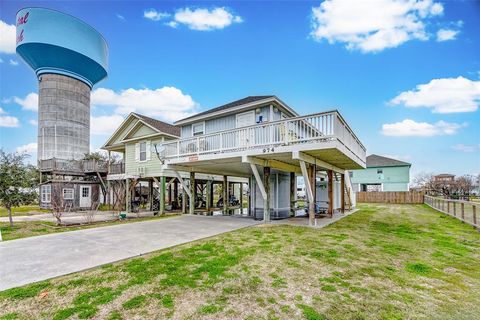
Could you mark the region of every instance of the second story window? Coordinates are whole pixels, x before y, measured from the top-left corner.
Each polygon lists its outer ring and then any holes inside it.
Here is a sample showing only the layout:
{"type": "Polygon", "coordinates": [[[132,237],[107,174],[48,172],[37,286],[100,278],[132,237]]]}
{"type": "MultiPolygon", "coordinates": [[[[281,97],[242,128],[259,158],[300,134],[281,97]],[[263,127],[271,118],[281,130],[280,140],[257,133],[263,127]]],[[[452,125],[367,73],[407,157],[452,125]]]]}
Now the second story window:
{"type": "Polygon", "coordinates": [[[192,135],[194,136],[203,135],[204,133],[204,123],[202,122],[200,123],[192,124],[192,135]]]}
{"type": "Polygon", "coordinates": [[[140,145],[139,160],[142,161],[146,161],[147,157],[147,153],[146,142],[141,142],[140,145]]]}

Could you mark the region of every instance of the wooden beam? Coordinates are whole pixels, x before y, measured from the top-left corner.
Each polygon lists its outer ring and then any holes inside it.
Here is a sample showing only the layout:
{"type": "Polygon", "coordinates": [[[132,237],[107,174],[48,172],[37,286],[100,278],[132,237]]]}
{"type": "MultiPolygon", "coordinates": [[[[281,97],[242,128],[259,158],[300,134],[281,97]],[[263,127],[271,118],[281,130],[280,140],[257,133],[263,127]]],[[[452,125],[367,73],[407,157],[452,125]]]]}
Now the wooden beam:
{"type": "Polygon", "coordinates": [[[264,167],[264,184],[266,196],[264,200],[264,222],[269,222],[270,220],[270,167],[264,167]]]}
{"type": "Polygon", "coordinates": [[[183,190],[183,192],[187,194],[190,198],[191,196],[191,194],[189,188],[186,184],[182,177],[181,176],[179,172],[174,170],[173,172],[174,172],[177,177],[178,180],[182,186],[183,190]]]}
{"type": "Polygon", "coordinates": [[[196,189],[195,186],[195,174],[194,172],[190,172],[190,192],[189,197],[189,212],[190,214],[194,214],[195,206],[196,189]]]}
{"type": "Polygon", "coordinates": [[[161,177],[160,178],[160,186],[159,190],[160,196],[160,205],[159,212],[161,215],[165,214],[165,200],[166,182],[166,178],[167,177],[163,176],[161,177]]]}
{"type": "Polygon", "coordinates": [[[126,180],[126,189],[125,187],[126,193],[126,211],[127,213],[131,212],[131,195],[130,180],[128,177],[126,180]]]}
{"type": "Polygon", "coordinates": [[[267,196],[262,180],[260,176],[257,168],[255,164],[251,163],[250,164],[251,168],[253,173],[255,177],[256,182],[260,190],[263,199],[266,200],[267,196]]]}
{"type": "Polygon", "coordinates": [[[328,197],[329,201],[328,206],[328,215],[329,213],[332,218],[333,216],[333,205],[334,207],[333,198],[333,171],[331,170],[327,170],[328,182],[328,197]]]}
{"type": "Polygon", "coordinates": [[[313,164],[317,166],[325,169],[332,170],[336,172],[344,174],[346,170],[344,170],[326,162],[299,151],[293,151],[292,154],[292,159],[301,160],[311,164],[313,164]]]}
{"type": "Polygon", "coordinates": [[[296,177],[295,172],[290,172],[290,216],[294,216],[295,214],[296,192],[297,194],[296,177]]]}
{"type": "Polygon", "coordinates": [[[302,172],[303,177],[304,179],[304,183],[306,188],[307,194],[307,200],[310,202],[314,202],[313,192],[310,180],[309,170],[308,172],[307,169],[305,161],[301,160],[299,161],[302,172]]]}
{"type": "Polygon", "coordinates": [[[342,214],[345,213],[345,191],[346,193],[345,186],[345,175],[343,174],[341,174],[340,183],[341,181],[341,188],[340,186],[341,192],[341,210],[342,214]]]}
{"type": "Polygon", "coordinates": [[[153,205],[153,180],[149,179],[148,184],[148,188],[149,194],[148,192],[149,206],[149,210],[152,211],[153,205]]]}
{"type": "Polygon", "coordinates": [[[309,225],[312,226],[315,224],[315,218],[316,210],[315,206],[316,202],[316,195],[315,197],[316,191],[316,169],[315,165],[311,164],[310,164],[308,168],[309,184],[312,193],[312,197],[309,201],[309,225]]]}
{"type": "Polygon", "coordinates": [[[223,205],[223,214],[227,214],[228,206],[228,184],[227,177],[225,174],[223,177],[222,191],[223,205]]]}
{"type": "Polygon", "coordinates": [[[211,202],[213,197],[212,196],[212,182],[211,180],[207,180],[206,193],[206,208],[207,214],[210,212],[211,208],[211,202]]]}
{"type": "Polygon", "coordinates": [[[243,214],[243,184],[241,181],[239,184],[239,194],[240,210],[240,214],[243,214]]]}
{"type": "Polygon", "coordinates": [[[294,165],[289,164],[281,161],[270,159],[262,159],[257,157],[249,156],[242,156],[242,162],[245,163],[253,164],[258,165],[264,167],[268,167],[288,172],[294,172],[299,173],[301,172],[299,167],[294,165]]]}

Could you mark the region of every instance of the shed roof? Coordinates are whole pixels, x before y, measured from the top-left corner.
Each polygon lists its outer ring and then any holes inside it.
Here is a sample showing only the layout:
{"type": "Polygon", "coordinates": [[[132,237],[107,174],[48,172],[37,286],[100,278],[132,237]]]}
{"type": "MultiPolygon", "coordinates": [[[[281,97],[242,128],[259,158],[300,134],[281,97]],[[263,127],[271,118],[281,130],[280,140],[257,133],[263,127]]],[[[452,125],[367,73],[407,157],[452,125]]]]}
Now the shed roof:
{"type": "Polygon", "coordinates": [[[367,155],[366,162],[367,167],[382,167],[401,166],[411,166],[411,164],[409,163],[394,159],[377,155],[373,154],[372,154],[368,156],[367,155]]]}

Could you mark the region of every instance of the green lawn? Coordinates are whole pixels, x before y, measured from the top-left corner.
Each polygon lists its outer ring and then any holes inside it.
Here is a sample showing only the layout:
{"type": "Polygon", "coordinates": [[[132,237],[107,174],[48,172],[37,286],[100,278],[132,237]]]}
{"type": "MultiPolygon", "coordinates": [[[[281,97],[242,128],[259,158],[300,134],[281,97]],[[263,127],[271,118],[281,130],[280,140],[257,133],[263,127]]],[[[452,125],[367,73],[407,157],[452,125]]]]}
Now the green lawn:
{"type": "MultiPolygon", "coordinates": [[[[43,209],[40,209],[38,205],[29,205],[27,206],[23,206],[12,208],[12,210],[13,216],[18,215],[27,215],[30,213],[48,213],[51,211],[43,209]]],[[[0,217],[8,217],[8,213],[6,208],[2,207],[0,207],[0,217]]]]}
{"type": "Polygon", "coordinates": [[[73,231],[78,230],[92,228],[136,222],[158,219],[175,216],[178,214],[168,214],[168,215],[148,217],[132,218],[125,220],[116,220],[104,222],[97,222],[89,224],[65,226],[56,226],[54,222],[40,221],[16,222],[14,217],[14,226],[12,229],[8,222],[0,222],[0,230],[2,234],[3,241],[13,240],[21,238],[36,236],[53,233],[73,231]]]}
{"type": "Polygon", "coordinates": [[[87,271],[23,287],[0,292],[0,314],[5,319],[134,319],[172,318],[179,319],[418,319],[477,319],[480,312],[480,233],[459,221],[421,205],[361,205],[361,211],[323,229],[316,229],[301,227],[264,225],[241,230],[87,271]]]}

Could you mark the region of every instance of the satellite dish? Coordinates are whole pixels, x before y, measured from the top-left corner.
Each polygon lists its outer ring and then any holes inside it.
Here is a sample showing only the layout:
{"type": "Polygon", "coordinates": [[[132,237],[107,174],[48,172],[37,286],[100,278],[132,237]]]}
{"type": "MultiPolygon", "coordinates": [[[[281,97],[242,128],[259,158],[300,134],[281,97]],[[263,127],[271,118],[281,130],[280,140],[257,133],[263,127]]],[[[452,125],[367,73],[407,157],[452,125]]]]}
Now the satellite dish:
{"type": "Polygon", "coordinates": [[[159,153],[163,153],[166,149],[167,148],[163,145],[159,145],[157,146],[156,144],[156,152],[159,153]]]}
{"type": "Polygon", "coordinates": [[[151,148],[153,152],[155,152],[158,158],[162,163],[162,164],[164,163],[163,154],[165,152],[166,148],[164,145],[160,144],[153,144],[151,148]]]}

